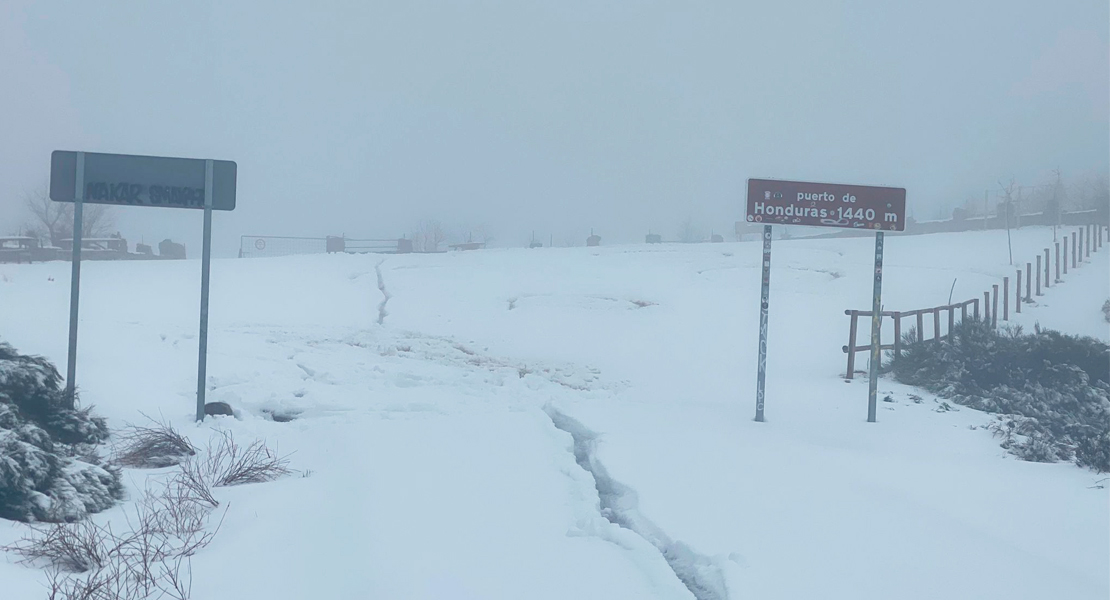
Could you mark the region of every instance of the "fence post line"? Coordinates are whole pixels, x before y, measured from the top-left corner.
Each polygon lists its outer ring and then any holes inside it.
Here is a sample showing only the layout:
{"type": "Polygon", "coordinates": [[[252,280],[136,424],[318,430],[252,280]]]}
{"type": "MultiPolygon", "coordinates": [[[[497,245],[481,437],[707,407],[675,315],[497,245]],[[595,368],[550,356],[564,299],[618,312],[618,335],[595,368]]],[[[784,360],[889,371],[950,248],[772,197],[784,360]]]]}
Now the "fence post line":
{"type": "Polygon", "coordinates": [[[850,327],[847,364],[846,379],[851,380],[853,378],[855,359],[855,342],[857,330],[858,310],[849,310],[850,318],[850,327]]]}
{"type": "Polygon", "coordinates": [[[901,337],[901,313],[897,311],[893,313],[894,325],[894,352],[892,361],[897,361],[900,355],[901,337]]]}
{"type": "Polygon", "coordinates": [[[1003,321],[1008,321],[1009,309],[1009,277],[1003,277],[1003,321]]]}
{"type": "Polygon", "coordinates": [[[942,310],[938,307],[933,309],[934,331],[934,341],[939,343],[941,338],[940,315],[940,310],[942,310]]]}
{"type": "Polygon", "coordinates": [[[1015,294],[1016,298],[1015,311],[1017,313],[1021,313],[1022,297],[1021,298],[1022,277],[1022,273],[1021,269],[1016,269],[1016,279],[1015,294]]]}
{"type": "Polygon", "coordinates": [[[992,328],[997,328],[998,314],[998,297],[999,288],[998,284],[993,284],[993,293],[991,315],[991,324],[992,328]]]}
{"type": "Polygon", "coordinates": [[[1042,295],[1041,288],[1041,283],[1042,261],[1041,256],[1039,253],[1036,258],[1036,284],[1035,288],[1037,297],[1042,295]]]}
{"type": "Polygon", "coordinates": [[[924,342],[923,331],[923,316],[920,310],[916,314],[916,326],[917,332],[918,342],[924,342]]]}
{"type": "Polygon", "coordinates": [[[954,305],[948,305],[948,325],[947,338],[950,342],[952,340],[954,325],[955,327],[954,312],[954,305]]]}

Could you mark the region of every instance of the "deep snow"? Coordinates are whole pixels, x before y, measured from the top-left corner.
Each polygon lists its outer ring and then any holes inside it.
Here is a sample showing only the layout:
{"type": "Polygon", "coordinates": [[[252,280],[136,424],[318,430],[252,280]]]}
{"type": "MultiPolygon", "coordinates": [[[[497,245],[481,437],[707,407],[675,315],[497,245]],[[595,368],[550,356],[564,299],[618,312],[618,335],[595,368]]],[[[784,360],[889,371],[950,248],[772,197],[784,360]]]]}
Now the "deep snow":
{"type": "MultiPolygon", "coordinates": [[[[194,559],[194,598],[693,598],[660,546],[677,546],[732,598],[1105,598],[1110,592],[1108,492],[1094,486],[1102,477],[1068,464],[1030,464],[1009,457],[982,427],[991,418],[966,408],[942,413],[931,396],[883,379],[878,423],[866,424],[866,380],[843,381],[848,324],[844,309],[871,307],[872,240],[864,238],[773,242],[766,423],[753,423],[760,246],[750,243],[488,251],[432,255],[296,257],[213,261],[208,400],[230,402],[241,414],[192,425],[199,277],[198,261],[84,264],[78,387],[114,427],[159,413],[200,443],[216,428],[232,429],[239,439],[266,438],[311,475],[219,492],[231,507],[215,543],[194,559]],[[619,487],[618,508],[646,525],[630,527],[606,510],[604,479],[619,487]],[[603,478],[582,467],[580,440],[555,415],[565,415],[590,435],[589,460],[603,478]],[[378,263],[390,299],[381,326],[378,263]],[[274,413],[298,415],[286,424],[270,420],[274,413]]],[[[954,279],[954,300],[974,298],[1017,268],[1008,265],[1004,231],[887,237],[884,306],[904,310],[946,303],[954,279]]],[[[0,335],[20,349],[65,364],[68,264],[0,265],[0,335]]],[[[1019,320],[1110,340],[1100,308],[1110,292],[1106,249],[1024,310],[1019,320]]],[[[6,598],[42,598],[42,572],[0,562],[6,598]]],[[[1015,262],[1023,263],[1052,241],[1050,228],[1014,231],[1015,262]]],[[[17,537],[20,526],[1,523],[0,544],[17,537]]],[[[149,472],[128,470],[131,489],[138,489],[149,472]]],[[[120,508],[96,517],[120,520],[120,508]]]]}

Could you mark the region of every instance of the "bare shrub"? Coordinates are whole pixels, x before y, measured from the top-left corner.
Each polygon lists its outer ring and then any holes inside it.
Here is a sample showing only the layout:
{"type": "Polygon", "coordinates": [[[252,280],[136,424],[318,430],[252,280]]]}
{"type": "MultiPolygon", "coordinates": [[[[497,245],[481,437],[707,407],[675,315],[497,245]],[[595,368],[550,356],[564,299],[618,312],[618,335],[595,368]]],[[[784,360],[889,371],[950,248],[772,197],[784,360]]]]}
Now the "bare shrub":
{"type": "Polygon", "coordinates": [[[290,473],[288,457],[278,455],[261,440],[256,440],[245,447],[238,445],[230,431],[222,431],[214,443],[209,443],[205,458],[183,468],[183,473],[193,470],[202,482],[206,482],[213,487],[223,487],[272,481],[290,473]]]}
{"type": "Polygon", "coordinates": [[[30,532],[12,545],[2,547],[4,551],[12,552],[21,556],[21,562],[25,564],[45,562],[56,568],[69,572],[84,572],[99,568],[106,563],[112,548],[115,536],[107,529],[88,521],[72,524],[58,524],[31,527],[30,532]]]}
{"type": "Polygon", "coordinates": [[[14,544],[2,549],[21,556],[20,563],[47,563],[50,567],[49,598],[60,600],[135,600],[153,598],[188,599],[191,589],[191,556],[209,544],[220,528],[222,521],[210,529],[210,507],[189,488],[182,486],[178,478],[171,478],[160,486],[146,491],[126,517],[128,529],[118,535],[109,525],[101,526],[88,521],[32,528],[30,533],[14,544]]]}
{"type": "Polygon", "coordinates": [[[178,464],[196,453],[194,446],[183,436],[165,422],[155,420],[147,417],[150,422],[149,426],[128,425],[118,436],[118,447],[115,457],[115,462],[123,466],[139,468],[162,468],[178,464]]]}

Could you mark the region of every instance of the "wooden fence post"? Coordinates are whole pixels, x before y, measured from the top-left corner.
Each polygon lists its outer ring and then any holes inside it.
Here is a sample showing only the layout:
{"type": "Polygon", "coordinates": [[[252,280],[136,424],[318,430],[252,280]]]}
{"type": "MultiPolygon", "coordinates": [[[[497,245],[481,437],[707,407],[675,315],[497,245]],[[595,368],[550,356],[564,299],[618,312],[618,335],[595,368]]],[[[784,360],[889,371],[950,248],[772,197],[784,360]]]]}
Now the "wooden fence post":
{"type": "Polygon", "coordinates": [[[984,322],[989,322],[991,317],[990,312],[990,295],[989,291],[985,291],[983,295],[984,297],[983,307],[984,315],[984,322]]]}
{"type": "Polygon", "coordinates": [[[1088,224],[1087,230],[1088,228],[1088,233],[1086,241],[1086,251],[1085,256],[1089,259],[1091,251],[1091,239],[1092,235],[1091,228],[1088,224]]]}
{"type": "Polygon", "coordinates": [[[857,330],[858,310],[847,311],[851,316],[849,340],[847,348],[848,353],[847,364],[846,379],[850,380],[853,379],[855,359],[855,343],[857,330]]]}
{"type": "Polygon", "coordinates": [[[1077,257],[1076,232],[1073,231],[1071,235],[1072,243],[1072,267],[1073,269],[1077,268],[1077,257]]]}
{"type": "Polygon", "coordinates": [[[1065,235],[1063,239],[1063,274],[1067,276],[1068,270],[1068,247],[1067,236],[1065,235]]]}
{"type": "Polygon", "coordinates": [[[1016,298],[1015,313],[1021,313],[1022,301],[1021,291],[1022,283],[1022,273],[1021,269],[1016,269],[1016,279],[1015,294],[1016,298]]]}
{"type": "Polygon", "coordinates": [[[953,330],[955,325],[954,320],[954,306],[949,304],[948,309],[948,329],[947,338],[950,342],[952,340],[953,330]]]}
{"type": "Polygon", "coordinates": [[[980,320],[980,310],[978,297],[972,300],[974,306],[974,310],[973,312],[975,320],[980,320]]]}
{"type": "Polygon", "coordinates": [[[894,352],[892,361],[897,361],[900,355],[901,337],[901,315],[898,311],[893,313],[894,325],[894,352]]]}
{"type": "Polygon", "coordinates": [[[1036,258],[1036,284],[1035,288],[1037,297],[1042,295],[1041,288],[1041,282],[1042,260],[1039,253],[1036,258]]]}
{"type": "Polygon", "coordinates": [[[1055,282],[1061,282],[1060,255],[1060,243],[1056,241],[1055,246],[1055,282]]]}
{"type": "Polygon", "coordinates": [[[940,314],[940,308],[938,307],[933,309],[934,331],[934,341],[938,342],[938,344],[941,339],[940,314]]]}
{"type": "Polygon", "coordinates": [[[1025,301],[1031,302],[1032,296],[1031,290],[1032,282],[1032,267],[1031,263],[1027,262],[1026,269],[1026,286],[1025,301]]]}
{"type": "Polygon", "coordinates": [[[991,314],[991,324],[992,328],[997,328],[998,314],[998,295],[999,287],[996,283],[993,286],[993,296],[991,314]]]}
{"type": "Polygon", "coordinates": [[[1078,231],[1078,246],[1079,262],[1082,263],[1084,259],[1083,248],[1083,230],[1081,227],[1078,231]]]}
{"type": "Polygon", "coordinates": [[[922,313],[920,310],[916,312],[916,326],[918,341],[919,343],[924,341],[923,332],[923,318],[922,313]]]}
{"type": "Polygon", "coordinates": [[[1047,247],[1044,250],[1044,286],[1046,289],[1050,287],[1050,251],[1047,247]]]}
{"type": "Polygon", "coordinates": [[[965,302],[961,304],[961,324],[967,321],[967,302],[965,302]]]}
{"type": "Polygon", "coordinates": [[[1004,277],[1003,282],[1003,321],[1008,321],[1009,309],[1009,277],[1004,277]]]}

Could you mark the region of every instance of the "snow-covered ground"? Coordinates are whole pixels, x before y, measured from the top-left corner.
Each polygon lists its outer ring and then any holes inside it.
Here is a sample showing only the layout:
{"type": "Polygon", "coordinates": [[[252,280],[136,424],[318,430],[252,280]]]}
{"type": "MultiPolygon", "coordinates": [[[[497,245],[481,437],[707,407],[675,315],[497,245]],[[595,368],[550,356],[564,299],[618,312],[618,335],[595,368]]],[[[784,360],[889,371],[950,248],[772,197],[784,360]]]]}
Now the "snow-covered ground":
{"type": "MultiPolygon", "coordinates": [[[[931,396],[883,379],[878,424],[865,423],[867,381],[843,379],[849,308],[870,309],[873,247],[871,239],[779,240],[773,245],[766,423],[753,423],[760,250],[758,243],[512,250],[404,256],[318,256],[213,261],[208,400],[230,402],[240,415],[193,424],[199,272],[197,261],[84,264],[78,387],[114,427],[141,420],[140,411],[168,419],[201,444],[219,427],[241,439],[266,438],[310,476],[218,491],[231,505],[215,542],[193,559],[194,598],[206,600],[336,598],[696,598],[703,600],[754,598],[1106,598],[1110,593],[1110,517],[1102,477],[1069,464],[1027,464],[1007,455],[985,429],[989,416],[965,408],[944,412],[931,396]],[[379,326],[378,263],[390,298],[379,326]],[[269,418],[275,412],[298,417],[282,424],[269,418]]],[[[1005,231],[887,237],[883,305],[901,311],[944,303],[974,298],[1017,268],[1009,266],[1005,231]]],[[[0,338],[65,365],[69,264],[0,265],[0,338]]],[[[1110,340],[1100,307],[1110,294],[1110,253],[1105,248],[1013,320],[1110,340]]],[[[44,598],[43,572],[0,561],[3,598],[44,598]]],[[[1052,229],[1026,228],[1013,234],[1014,261],[1023,264],[1052,241],[1052,229]]],[[[0,545],[18,537],[21,526],[0,522],[0,545]]],[[[149,472],[128,470],[128,485],[139,490],[149,472]]],[[[96,517],[119,521],[122,508],[96,517]]]]}

